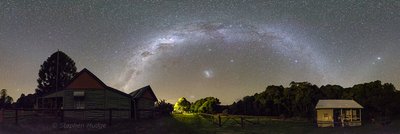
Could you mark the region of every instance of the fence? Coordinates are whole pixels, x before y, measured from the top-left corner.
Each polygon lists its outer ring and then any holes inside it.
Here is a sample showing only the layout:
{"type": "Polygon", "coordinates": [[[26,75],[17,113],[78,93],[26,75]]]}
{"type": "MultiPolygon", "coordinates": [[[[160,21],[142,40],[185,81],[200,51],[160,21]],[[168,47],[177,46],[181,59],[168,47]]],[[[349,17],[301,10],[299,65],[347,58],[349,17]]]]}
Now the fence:
{"type": "Polygon", "coordinates": [[[213,124],[218,126],[219,127],[232,125],[230,126],[238,126],[243,127],[251,125],[264,125],[271,121],[283,121],[283,120],[291,122],[307,122],[302,120],[295,121],[297,120],[289,120],[281,119],[280,117],[276,116],[257,116],[239,115],[216,114],[218,115],[211,114],[208,114],[200,113],[199,116],[209,121],[213,124]]]}
{"type": "Polygon", "coordinates": [[[150,115],[150,117],[159,117],[159,112],[155,110],[149,109],[140,109],[133,111],[130,109],[121,109],[112,108],[108,109],[4,109],[0,111],[0,123],[5,122],[9,122],[14,121],[17,125],[21,119],[31,119],[36,117],[44,119],[44,118],[51,119],[55,119],[56,121],[63,122],[66,120],[83,121],[104,121],[111,125],[113,120],[126,119],[135,120],[137,119],[136,115],[139,113],[146,113],[150,115]]]}

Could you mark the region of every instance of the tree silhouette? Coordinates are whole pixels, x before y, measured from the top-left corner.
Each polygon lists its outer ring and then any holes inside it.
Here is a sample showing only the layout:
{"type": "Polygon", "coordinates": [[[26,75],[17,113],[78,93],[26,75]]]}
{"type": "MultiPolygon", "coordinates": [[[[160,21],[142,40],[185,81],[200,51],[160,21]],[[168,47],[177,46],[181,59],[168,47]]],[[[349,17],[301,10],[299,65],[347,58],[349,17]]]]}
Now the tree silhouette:
{"type": "Polygon", "coordinates": [[[164,100],[159,100],[161,101],[157,101],[156,105],[156,109],[162,114],[160,115],[170,115],[173,110],[173,105],[169,103],[168,103],[164,100]]]}
{"type": "Polygon", "coordinates": [[[39,78],[37,79],[38,85],[36,91],[37,94],[40,95],[51,93],[61,89],[62,88],[71,80],[76,73],[77,68],[76,70],[75,62],[67,55],[63,52],[62,51],[58,51],[54,53],[42,64],[38,74],[39,78]]]}
{"type": "Polygon", "coordinates": [[[26,94],[21,94],[20,98],[18,98],[15,104],[15,107],[18,108],[32,108],[34,107],[35,99],[36,101],[36,96],[35,94],[31,94],[25,95],[26,94]]]}
{"type": "Polygon", "coordinates": [[[307,82],[291,82],[289,87],[277,86],[268,86],[264,92],[257,93],[252,96],[246,96],[242,99],[232,104],[229,108],[229,113],[232,114],[261,115],[291,117],[304,117],[311,118],[315,117],[315,106],[320,99],[352,99],[364,106],[362,119],[389,117],[396,117],[400,116],[400,95],[400,91],[395,88],[393,84],[387,83],[382,84],[382,81],[374,81],[368,83],[358,84],[348,88],[344,88],[338,85],[327,85],[319,87],[307,82]]]}
{"type": "Polygon", "coordinates": [[[9,108],[11,107],[13,102],[13,98],[7,95],[7,91],[6,89],[2,89],[0,92],[0,109],[3,108],[9,108]]]}

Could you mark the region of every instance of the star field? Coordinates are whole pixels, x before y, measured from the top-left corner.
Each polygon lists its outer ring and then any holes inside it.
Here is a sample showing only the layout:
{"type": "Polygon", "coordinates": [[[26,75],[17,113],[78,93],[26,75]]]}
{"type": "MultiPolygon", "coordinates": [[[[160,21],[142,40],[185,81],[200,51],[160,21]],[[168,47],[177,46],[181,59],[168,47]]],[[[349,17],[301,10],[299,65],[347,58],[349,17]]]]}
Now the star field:
{"type": "Polygon", "coordinates": [[[101,0],[73,1],[54,0],[24,1],[2,0],[0,6],[0,88],[8,89],[13,98],[17,99],[21,93],[32,93],[37,85],[36,81],[39,67],[48,56],[59,49],[69,55],[76,63],[78,70],[88,68],[107,84],[128,93],[149,84],[153,87],[158,98],[173,102],[183,95],[192,101],[203,97],[212,96],[219,98],[222,102],[228,104],[244,96],[263,91],[267,85],[287,85],[292,81],[307,81],[318,85],[337,84],[347,87],[355,84],[377,80],[393,83],[396,87],[400,86],[398,74],[400,69],[400,13],[400,2],[393,0],[374,1],[370,0],[339,0],[313,1],[307,0],[295,1],[285,0],[273,1],[237,0],[168,1],[160,0],[138,1],[105,1],[101,0]]]}

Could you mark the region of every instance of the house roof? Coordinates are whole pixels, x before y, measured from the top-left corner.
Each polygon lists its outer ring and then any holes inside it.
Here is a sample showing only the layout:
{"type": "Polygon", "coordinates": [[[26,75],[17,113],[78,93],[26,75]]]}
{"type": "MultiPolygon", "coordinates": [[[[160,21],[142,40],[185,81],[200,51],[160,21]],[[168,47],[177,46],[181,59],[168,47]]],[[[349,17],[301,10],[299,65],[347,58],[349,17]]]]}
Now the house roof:
{"type": "Polygon", "coordinates": [[[133,99],[139,98],[142,97],[142,96],[146,91],[150,91],[149,92],[153,98],[154,101],[157,101],[158,100],[151,88],[150,85],[148,85],[146,86],[141,88],[130,93],[129,95],[131,95],[133,99]]]}
{"type": "Polygon", "coordinates": [[[100,84],[103,88],[107,88],[108,86],[95,75],[87,69],[85,68],[82,70],[73,77],[65,87],[66,88],[67,88],[78,78],[84,74],[88,74],[90,78],[91,77],[92,78],[100,84]]]}
{"type": "Polygon", "coordinates": [[[107,89],[114,92],[119,94],[130,98],[131,96],[128,94],[117,89],[110,87],[107,86],[107,89]]]}
{"type": "Polygon", "coordinates": [[[75,75],[63,90],[58,91],[47,95],[43,96],[43,98],[47,98],[56,97],[61,95],[63,94],[61,94],[64,89],[68,89],[66,88],[81,75],[86,73],[87,74],[99,83],[101,83],[99,84],[105,88],[103,89],[109,90],[116,93],[130,98],[131,96],[128,94],[114,88],[108,86],[103,82],[95,75],[87,69],[85,67],[84,69],[75,75]]]}
{"type": "Polygon", "coordinates": [[[315,108],[317,109],[332,108],[363,108],[362,106],[355,101],[353,100],[319,100],[315,108]]]}

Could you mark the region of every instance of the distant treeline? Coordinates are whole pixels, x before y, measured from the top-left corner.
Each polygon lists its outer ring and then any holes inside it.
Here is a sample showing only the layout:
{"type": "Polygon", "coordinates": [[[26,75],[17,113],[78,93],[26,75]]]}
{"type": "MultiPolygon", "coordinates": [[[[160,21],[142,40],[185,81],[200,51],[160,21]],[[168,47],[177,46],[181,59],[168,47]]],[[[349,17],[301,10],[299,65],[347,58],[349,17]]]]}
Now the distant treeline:
{"type": "Polygon", "coordinates": [[[266,115],[273,116],[296,117],[301,117],[312,118],[315,114],[315,107],[319,99],[352,99],[356,101],[364,107],[363,112],[363,117],[368,119],[373,118],[400,116],[400,93],[392,84],[388,83],[382,84],[381,81],[375,81],[369,83],[359,84],[349,88],[344,88],[337,85],[328,85],[319,87],[307,82],[291,82],[289,87],[277,86],[268,86],[265,91],[250,96],[246,96],[239,101],[233,103],[229,108],[229,114],[252,115],[266,115]]]}
{"type": "Polygon", "coordinates": [[[185,112],[198,113],[209,113],[209,114],[221,112],[221,108],[219,99],[213,97],[209,97],[203,98],[198,100],[193,103],[190,103],[186,98],[182,97],[175,103],[174,108],[174,112],[181,113],[185,112]]]}
{"type": "Polygon", "coordinates": [[[380,80],[368,83],[360,84],[348,88],[344,88],[338,85],[327,85],[319,87],[307,82],[291,82],[289,87],[277,86],[268,86],[265,91],[250,96],[246,96],[242,99],[227,106],[221,106],[218,98],[208,97],[200,99],[192,103],[188,101],[184,97],[180,98],[174,106],[174,111],[180,113],[184,112],[199,113],[221,113],[241,115],[251,115],[276,116],[280,116],[284,118],[297,117],[310,118],[314,118],[315,114],[315,106],[320,99],[352,99],[356,101],[364,107],[362,117],[365,119],[399,116],[400,114],[400,93],[392,84],[388,83],[382,84],[380,80]]]}

